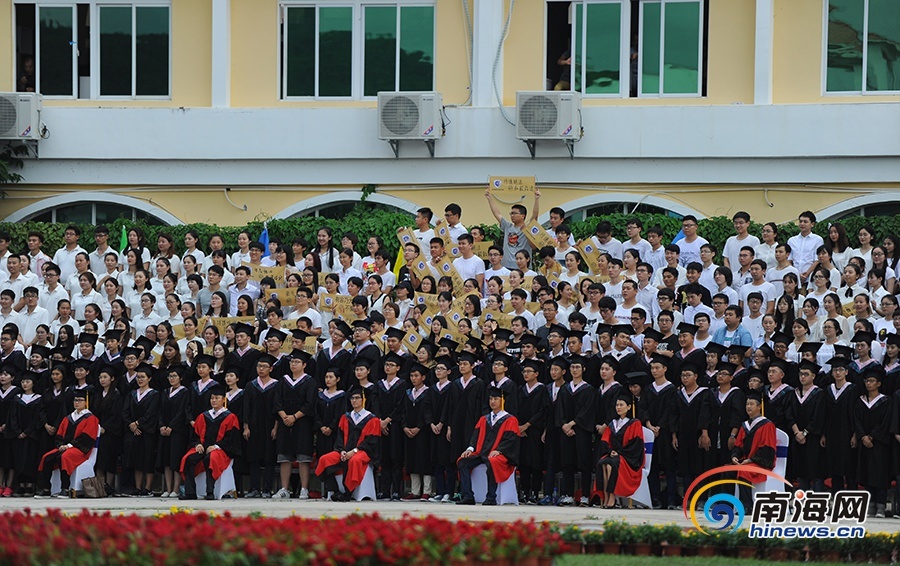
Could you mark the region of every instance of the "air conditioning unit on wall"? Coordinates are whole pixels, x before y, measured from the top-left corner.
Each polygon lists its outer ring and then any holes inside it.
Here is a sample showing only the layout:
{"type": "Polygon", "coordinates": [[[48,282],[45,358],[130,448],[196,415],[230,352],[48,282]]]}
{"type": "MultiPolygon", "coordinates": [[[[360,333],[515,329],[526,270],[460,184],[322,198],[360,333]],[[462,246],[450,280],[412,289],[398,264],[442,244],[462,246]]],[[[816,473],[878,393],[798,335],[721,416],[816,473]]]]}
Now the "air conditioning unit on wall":
{"type": "Polygon", "coordinates": [[[436,92],[378,92],[379,139],[389,141],[394,149],[396,157],[398,153],[398,142],[404,140],[412,140],[425,141],[433,158],[434,150],[434,141],[443,137],[442,110],[442,95],[436,92]]]}
{"type": "Polygon", "coordinates": [[[572,91],[519,91],[517,95],[517,138],[527,143],[534,159],[534,141],[539,140],[563,140],[573,156],[573,144],[582,138],[581,97],[580,93],[572,91]]]}
{"type": "Polygon", "coordinates": [[[41,95],[34,93],[0,93],[0,140],[40,140],[40,116],[42,101],[41,95]]]}

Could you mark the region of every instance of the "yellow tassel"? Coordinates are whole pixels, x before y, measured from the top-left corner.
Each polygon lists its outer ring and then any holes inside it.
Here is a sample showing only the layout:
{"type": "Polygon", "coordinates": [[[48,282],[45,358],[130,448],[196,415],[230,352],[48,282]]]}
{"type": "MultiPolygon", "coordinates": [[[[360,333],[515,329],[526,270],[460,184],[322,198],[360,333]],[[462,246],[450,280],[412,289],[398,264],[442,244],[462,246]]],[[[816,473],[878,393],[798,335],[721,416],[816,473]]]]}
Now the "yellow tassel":
{"type": "Polygon", "coordinates": [[[501,398],[501,410],[505,410],[505,399],[502,395],[501,398]]]}
{"type": "Polygon", "coordinates": [[[224,397],[223,395],[223,408],[227,408],[228,399],[226,394],[224,397]]]}
{"type": "Polygon", "coordinates": [[[635,404],[633,400],[632,407],[632,418],[634,418],[636,417],[636,413],[635,404]]]}
{"type": "Polygon", "coordinates": [[[85,394],[85,406],[86,410],[89,410],[89,395],[87,394],[85,394]]]}
{"type": "Polygon", "coordinates": [[[765,405],[764,400],[764,395],[763,397],[760,404],[761,406],[761,416],[765,417],[764,410],[765,405]]]}

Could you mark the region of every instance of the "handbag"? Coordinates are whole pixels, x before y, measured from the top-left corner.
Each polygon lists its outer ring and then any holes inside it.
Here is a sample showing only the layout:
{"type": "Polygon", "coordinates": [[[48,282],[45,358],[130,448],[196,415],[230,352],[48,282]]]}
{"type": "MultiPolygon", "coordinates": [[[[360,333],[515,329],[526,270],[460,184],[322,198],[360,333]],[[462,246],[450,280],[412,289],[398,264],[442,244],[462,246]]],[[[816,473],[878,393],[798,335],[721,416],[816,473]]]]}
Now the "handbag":
{"type": "Polygon", "coordinates": [[[82,489],[86,498],[103,498],[107,497],[104,479],[97,477],[90,477],[82,480],[82,489]]]}

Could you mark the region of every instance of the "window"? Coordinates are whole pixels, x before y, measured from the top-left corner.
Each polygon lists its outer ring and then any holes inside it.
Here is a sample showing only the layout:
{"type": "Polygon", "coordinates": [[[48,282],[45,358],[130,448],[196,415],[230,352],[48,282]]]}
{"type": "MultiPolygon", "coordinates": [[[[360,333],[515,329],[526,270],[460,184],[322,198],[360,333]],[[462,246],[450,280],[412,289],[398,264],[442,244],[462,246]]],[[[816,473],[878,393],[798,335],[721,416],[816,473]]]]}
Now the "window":
{"type": "Polygon", "coordinates": [[[125,219],[131,221],[142,221],[151,225],[166,225],[158,218],[137,208],[105,202],[77,202],[47,209],[32,216],[27,219],[33,221],[98,225],[103,224],[110,224],[119,219],[125,219]]]}
{"type": "Polygon", "coordinates": [[[282,98],[306,97],[339,98],[373,97],[380,91],[431,91],[434,83],[434,5],[352,0],[343,5],[332,3],[316,5],[284,4],[282,15],[282,98]]]}
{"type": "Polygon", "coordinates": [[[663,214],[679,220],[684,216],[661,207],[647,204],[631,202],[606,202],[572,213],[575,215],[582,215],[582,220],[594,216],[602,216],[619,213],[626,214],[642,213],[649,214],[663,214]]]}
{"type": "Polygon", "coordinates": [[[170,7],[167,0],[144,0],[131,2],[99,1],[73,3],[45,0],[15,3],[16,50],[18,90],[28,90],[22,85],[33,84],[34,90],[49,97],[82,98],[114,97],[119,98],[154,97],[170,97],[171,36],[170,7]],[[91,28],[99,32],[91,35],[91,28]]]}
{"type": "Polygon", "coordinates": [[[900,57],[897,52],[900,45],[900,4],[895,0],[825,0],[827,12],[825,91],[829,93],[879,93],[900,91],[900,57]]]}
{"type": "Polygon", "coordinates": [[[351,201],[335,202],[292,214],[290,217],[295,218],[310,216],[332,219],[342,219],[355,210],[360,207],[370,210],[385,210],[389,212],[409,212],[398,207],[379,203],[362,202],[356,201],[351,201]]]}
{"type": "Polygon", "coordinates": [[[587,95],[618,97],[703,96],[705,89],[705,32],[707,25],[706,9],[704,0],[577,0],[572,3],[550,0],[547,12],[548,88],[572,89],[587,95]]]}
{"type": "Polygon", "coordinates": [[[100,96],[169,96],[169,8],[164,6],[99,6],[100,52],[100,96]]]}

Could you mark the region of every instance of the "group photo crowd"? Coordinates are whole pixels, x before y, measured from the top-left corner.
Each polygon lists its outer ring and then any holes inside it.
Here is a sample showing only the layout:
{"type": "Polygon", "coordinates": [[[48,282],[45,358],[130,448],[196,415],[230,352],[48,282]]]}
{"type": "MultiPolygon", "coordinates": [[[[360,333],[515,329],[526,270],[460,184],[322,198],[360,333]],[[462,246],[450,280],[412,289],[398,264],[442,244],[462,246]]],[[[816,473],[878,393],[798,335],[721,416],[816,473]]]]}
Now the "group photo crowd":
{"type": "MultiPolygon", "coordinates": [[[[865,225],[852,235],[838,220],[820,237],[814,212],[796,211],[798,234],[786,238],[771,221],[755,237],[746,211],[732,214],[733,231],[721,249],[703,237],[696,217],[683,216],[678,236],[667,242],[663,229],[629,216],[623,235],[601,217],[592,235],[576,240],[564,209],[551,208],[548,227],[539,225],[540,189],[510,208],[488,189],[483,200],[497,221],[499,237],[490,242],[485,226],[463,226],[461,205],[418,209],[414,227],[394,226],[398,241],[328,228],[280,239],[244,230],[232,241],[187,230],[182,242],[163,230],[150,242],[138,225],[113,234],[108,226],[66,226],[60,249],[45,249],[45,234],[31,230],[21,241],[0,229],[0,497],[133,497],[191,499],[250,498],[409,501],[467,505],[515,504],[678,509],[697,478],[718,466],[741,465],[741,471],[707,477],[703,484],[727,477],[759,485],[775,469],[787,480],[784,490],[866,490],[871,517],[900,516],[900,311],[897,297],[900,236],[865,225]]],[[[742,485],[738,492],[749,513],[753,490],[742,485]]]]}

